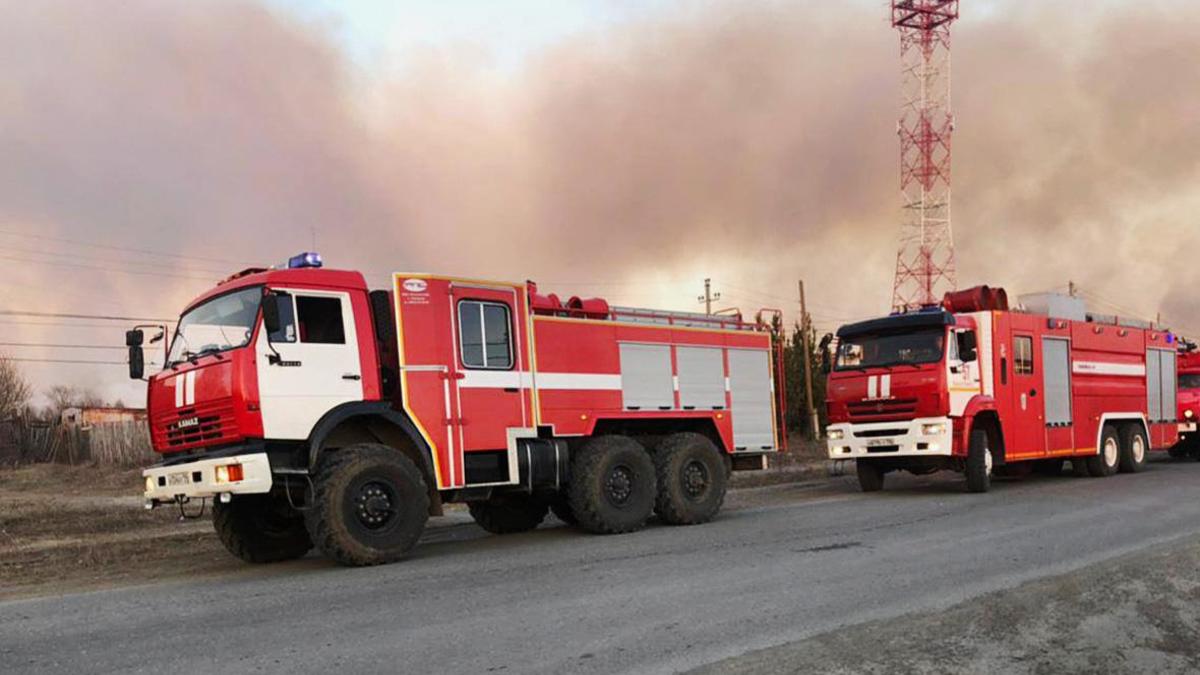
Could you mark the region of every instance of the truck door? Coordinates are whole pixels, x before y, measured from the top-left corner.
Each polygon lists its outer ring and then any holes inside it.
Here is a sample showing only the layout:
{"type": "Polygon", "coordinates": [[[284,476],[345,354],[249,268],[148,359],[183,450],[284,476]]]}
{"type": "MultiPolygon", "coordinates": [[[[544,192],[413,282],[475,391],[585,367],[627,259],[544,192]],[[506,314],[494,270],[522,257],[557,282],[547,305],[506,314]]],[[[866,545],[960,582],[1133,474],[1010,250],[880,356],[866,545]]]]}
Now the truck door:
{"type": "Polygon", "coordinates": [[[349,293],[308,290],[276,289],[281,329],[269,337],[260,329],[256,346],[259,395],[265,437],[271,439],[305,440],[320,417],[341,403],[364,400],[361,363],[349,293]]]}
{"type": "Polygon", "coordinates": [[[465,452],[508,449],[508,428],[529,428],[530,409],[526,397],[531,387],[524,357],[524,331],[518,292],[514,287],[492,287],[454,284],[451,293],[453,304],[453,335],[456,342],[452,378],[457,414],[459,447],[465,452]]]}
{"type": "Polygon", "coordinates": [[[1045,452],[1044,394],[1041,390],[1042,382],[1039,374],[1040,364],[1036,353],[1037,345],[1031,332],[1014,330],[1012,346],[1012,388],[1014,418],[1005,430],[1007,456],[1040,454],[1045,452]]]}

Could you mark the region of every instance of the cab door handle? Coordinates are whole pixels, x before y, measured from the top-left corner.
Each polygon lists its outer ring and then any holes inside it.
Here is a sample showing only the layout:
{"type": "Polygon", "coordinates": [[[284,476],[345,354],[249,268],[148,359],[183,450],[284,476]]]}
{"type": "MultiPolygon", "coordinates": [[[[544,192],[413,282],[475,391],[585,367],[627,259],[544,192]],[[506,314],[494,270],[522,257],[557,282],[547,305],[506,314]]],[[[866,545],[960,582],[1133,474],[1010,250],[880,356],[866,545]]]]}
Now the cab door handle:
{"type": "Polygon", "coordinates": [[[347,373],[342,375],[342,379],[356,381],[361,380],[361,375],[351,373],[347,373]]]}

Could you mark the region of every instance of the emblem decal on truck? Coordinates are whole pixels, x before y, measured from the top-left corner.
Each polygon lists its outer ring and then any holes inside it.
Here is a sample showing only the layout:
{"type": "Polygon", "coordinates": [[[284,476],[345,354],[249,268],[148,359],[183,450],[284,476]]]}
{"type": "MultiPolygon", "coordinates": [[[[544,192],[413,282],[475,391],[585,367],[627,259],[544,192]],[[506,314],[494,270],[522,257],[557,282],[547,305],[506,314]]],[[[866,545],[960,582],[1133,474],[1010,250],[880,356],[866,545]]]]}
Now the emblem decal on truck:
{"type": "Polygon", "coordinates": [[[427,291],[427,282],[422,279],[405,279],[402,284],[405,291],[416,293],[421,293],[427,291]]]}

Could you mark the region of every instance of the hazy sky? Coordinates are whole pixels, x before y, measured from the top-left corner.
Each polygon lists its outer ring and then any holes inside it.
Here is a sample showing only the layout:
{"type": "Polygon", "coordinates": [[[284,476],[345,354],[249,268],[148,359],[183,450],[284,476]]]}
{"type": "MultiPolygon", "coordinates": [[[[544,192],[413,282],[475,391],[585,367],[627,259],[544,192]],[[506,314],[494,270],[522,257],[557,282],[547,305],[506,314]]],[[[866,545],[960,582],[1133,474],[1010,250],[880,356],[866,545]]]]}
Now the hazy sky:
{"type": "MultiPolygon", "coordinates": [[[[278,262],[313,242],[331,265],[366,270],[377,284],[397,269],[538,280],[548,291],[605,295],[614,302],[696,310],[703,277],[712,277],[726,305],[795,307],[796,279],[805,278],[816,321],[824,329],[887,309],[898,233],[898,43],[882,1],[811,3],[780,0],[413,2],[241,0],[97,2],[86,0],[0,1],[0,249],[2,309],[168,316],[219,278],[245,264],[278,262]]],[[[1185,0],[1131,2],[966,1],[955,29],[954,216],[961,284],[996,283],[1016,294],[1079,283],[1096,310],[1163,317],[1185,332],[1200,334],[1197,299],[1200,197],[1200,6],[1185,0]]],[[[120,329],[45,320],[0,317],[0,341],[120,345],[120,329]]],[[[141,385],[125,381],[121,367],[23,363],[38,388],[69,381],[140,403],[141,385]]],[[[122,359],[120,351],[1,347],[17,358],[122,359]]]]}

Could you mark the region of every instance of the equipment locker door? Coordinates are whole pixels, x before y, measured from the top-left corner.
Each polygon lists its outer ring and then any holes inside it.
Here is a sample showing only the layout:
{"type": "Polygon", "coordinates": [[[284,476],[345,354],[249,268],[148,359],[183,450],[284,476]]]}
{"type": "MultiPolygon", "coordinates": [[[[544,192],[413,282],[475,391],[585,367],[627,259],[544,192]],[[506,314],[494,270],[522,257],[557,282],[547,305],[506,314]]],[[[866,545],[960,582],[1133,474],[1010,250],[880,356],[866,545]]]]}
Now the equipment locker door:
{"type": "Polygon", "coordinates": [[[529,385],[524,356],[523,321],[520,315],[521,307],[517,290],[511,287],[495,287],[453,284],[451,290],[453,334],[455,358],[451,365],[453,407],[456,411],[457,445],[464,452],[508,449],[508,429],[529,427],[530,412],[526,397],[529,385]]]}
{"type": "Polygon", "coordinates": [[[1006,451],[1007,456],[1040,454],[1045,452],[1045,435],[1044,394],[1042,388],[1040,343],[1034,339],[1033,332],[1015,329],[1013,333],[1011,366],[1012,376],[1013,418],[1005,429],[1006,451]]]}

